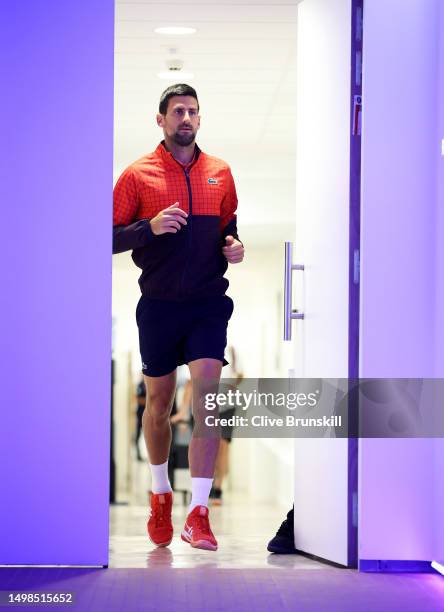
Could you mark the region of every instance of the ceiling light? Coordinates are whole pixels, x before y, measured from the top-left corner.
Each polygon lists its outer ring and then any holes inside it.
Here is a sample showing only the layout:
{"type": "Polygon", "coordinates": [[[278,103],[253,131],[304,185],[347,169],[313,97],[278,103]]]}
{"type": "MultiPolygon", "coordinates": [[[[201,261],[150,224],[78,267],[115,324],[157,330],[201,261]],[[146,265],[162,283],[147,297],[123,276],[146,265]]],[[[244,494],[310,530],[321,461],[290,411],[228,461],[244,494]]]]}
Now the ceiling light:
{"type": "Polygon", "coordinates": [[[192,34],[196,33],[196,29],[191,27],[170,26],[166,27],[159,27],[154,30],[157,34],[172,35],[185,35],[192,34]]]}
{"type": "Polygon", "coordinates": [[[169,70],[167,71],[162,71],[157,74],[158,78],[164,79],[168,79],[177,81],[177,82],[195,78],[193,73],[180,70],[169,70]]]}

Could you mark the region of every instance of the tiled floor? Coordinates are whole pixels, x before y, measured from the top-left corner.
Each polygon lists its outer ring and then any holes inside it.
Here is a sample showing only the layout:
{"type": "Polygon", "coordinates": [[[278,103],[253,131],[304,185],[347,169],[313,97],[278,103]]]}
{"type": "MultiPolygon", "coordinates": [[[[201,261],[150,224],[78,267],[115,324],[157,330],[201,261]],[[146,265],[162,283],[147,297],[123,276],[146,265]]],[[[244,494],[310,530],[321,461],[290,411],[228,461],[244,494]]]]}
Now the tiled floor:
{"type": "MultiPolygon", "coordinates": [[[[253,505],[244,496],[227,496],[224,506],[211,509],[211,521],[220,545],[217,552],[195,550],[178,538],[186,515],[186,509],[177,498],[173,511],[175,537],[171,546],[165,549],[156,549],[149,541],[146,534],[147,508],[145,502],[145,482],[135,489],[132,499],[137,505],[111,507],[110,569],[49,568],[0,568],[0,596],[6,591],[75,592],[75,603],[68,608],[86,612],[143,611],[180,612],[211,611],[226,612],[388,612],[400,610],[404,612],[444,612],[444,578],[437,574],[364,574],[353,570],[339,569],[296,555],[285,556],[271,555],[266,551],[266,543],[279,525],[287,509],[269,505],[253,505]]],[[[66,606],[51,606],[51,609],[66,609],[66,606]]]]}
{"type": "Polygon", "coordinates": [[[158,549],[149,541],[146,532],[147,510],[146,506],[115,506],[111,508],[110,536],[110,553],[109,566],[114,568],[157,567],[190,568],[242,568],[247,569],[258,568],[294,568],[312,570],[330,568],[325,565],[297,555],[270,555],[266,549],[267,542],[274,534],[286,514],[286,510],[278,506],[268,505],[252,505],[244,496],[230,496],[221,507],[210,507],[210,521],[219,545],[217,552],[196,550],[180,539],[180,534],[186,517],[187,507],[182,505],[181,499],[176,501],[173,508],[173,520],[175,535],[172,543],[168,548],[158,549]]]}
{"type": "Polygon", "coordinates": [[[96,585],[103,584],[101,591],[94,596],[95,606],[100,600],[106,609],[145,610],[180,610],[184,612],[199,610],[237,611],[360,612],[388,612],[399,610],[405,612],[444,611],[444,578],[438,575],[392,574],[365,574],[352,570],[340,569],[297,555],[270,555],[265,546],[285,515],[286,508],[265,504],[257,505],[249,503],[247,497],[240,495],[226,495],[223,507],[211,507],[210,515],[213,529],[219,542],[218,552],[195,550],[180,540],[180,533],[188,509],[177,495],[173,510],[175,536],[170,548],[156,549],[146,537],[146,510],[144,485],[135,492],[133,499],[140,505],[112,507],[111,514],[110,569],[104,576],[95,577],[96,585]],[[105,582],[113,595],[104,596],[105,582]]]}
{"type": "Polygon", "coordinates": [[[0,568],[0,591],[74,592],[75,602],[72,606],[50,606],[42,609],[74,609],[83,612],[145,611],[176,612],[214,611],[223,612],[414,612],[442,612],[444,608],[444,581],[440,575],[400,575],[366,574],[338,569],[311,571],[304,569],[220,569],[204,568],[176,569],[158,567],[147,569],[123,569],[0,568]]]}

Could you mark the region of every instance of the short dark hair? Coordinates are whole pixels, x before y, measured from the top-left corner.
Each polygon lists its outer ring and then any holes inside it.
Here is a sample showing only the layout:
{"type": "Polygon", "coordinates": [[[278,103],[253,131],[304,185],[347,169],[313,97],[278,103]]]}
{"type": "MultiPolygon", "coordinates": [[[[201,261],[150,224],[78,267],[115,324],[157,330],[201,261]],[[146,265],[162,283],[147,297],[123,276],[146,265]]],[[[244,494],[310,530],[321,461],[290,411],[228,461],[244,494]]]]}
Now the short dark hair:
{"type": "Polygon", "coordinates": [[[171,97],[178,96],[190,96],[195,98],[199,109],[199,104],[197,94],[194,88],[186,84],[175,84],[168,87],[161,95],[159,105],[159,113],[163,115],[167,113],[168,104],[171,97]]]}

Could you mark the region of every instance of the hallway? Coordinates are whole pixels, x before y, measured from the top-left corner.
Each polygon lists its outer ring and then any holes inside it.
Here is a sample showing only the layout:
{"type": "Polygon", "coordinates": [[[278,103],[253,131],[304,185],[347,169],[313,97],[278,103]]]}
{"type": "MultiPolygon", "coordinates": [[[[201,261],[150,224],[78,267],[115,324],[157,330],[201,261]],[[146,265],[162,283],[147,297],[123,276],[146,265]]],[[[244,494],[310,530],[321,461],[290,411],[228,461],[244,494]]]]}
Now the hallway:
{"type": "MultiPolygon", "coordinates": [[[[0,4],[3,99],[1,130],[4,140],[0,197],[4,204],[1,312],[2,378],[0,553],[0,610],[20,605],[84,611],[229,612],[444,612],[444,433],[441,394],[430,381],[444,381],[444,0],[192,0],[92,0],[66,3],[38,0],[0,4]],[[220,546],[216,552],[196,550],[179,538],[188,510],[179,493],[173,507],[174,538],[170,547],[158,549],[147,539],[149,464],[133,446],[146,403],[137,389],[148,364],[164,374],[180,361],[222,360],[224,339],[231,382],[221,383],[220,413],[228,417],[226,393],[246,387],[239,410],[252,420],[231,441],[227,473],[226,447],[221,454],[212,487],[223,488],[224,505],[210,508],[211,525],[220,546]],[[266,547],[295,499],[295,546],[317,556],[269,554],[266,547]],[[323,410],[330,402],[351,428],[343,435],[323,410]],[[225,337],[229,308],[199,309],[225,296],[235,304],[225,337]],[[288,438],[277,420],[282,415],[302,417],[288,438]],[[243,263],[228,245],[237,228],[246,253],[243,263]],[[176,90],[171,108],[165,96],[167,86],[184,81],[194,90],[176,90]],[[112,193],[122,174],[127,177],[122,207],[112,193]],[[263,405],[272,415],[266,426],[256,427],[263,405]],[[128,238],[111,260],[115,235],[128,238]],[[144,359],[139,332],[153,345],[144,359]],[[188,214],[187,227],[175,227],[174,216],[188,214]],[[141,293],[153,316],[140,316],[141,293]],[[343,390],[330,394],[331,380],[344,382],[343,390]],[[315,381],[318,401],[305,393],[315,381]],[[149,156],[160,146],[161,159],[149,156]],[[186,308],[191,318],[180,326],[186,308]]],[[[190,398],[178,395],[171,459],[176,489],[189,489],[190,398]]],[[[213,473],[193,465],[195,502],[206,504],[211,483],[195,480],[213,473]]],[[[159,398],[148,388],[149,411],[159,398]]],[[[177,386],[185,394],[186,378],[178,376],[177,386]]],[[[211,449],[199,458],[212,463],[211,449]]],[[[155,480],[166,469],[152,468],[155,480]]],[[[161,412],[170,399],[161,397],[161,412]]]]}
{"type": "MultiPolygon", "coordinates": [[[[90,609],[158,610],[160,604],[170,610],[192,611],[197,610],[277,610],[361,612],[400,608],[406,612],[426,609],[432,611],[443,610],[444,584],[438,575],[400,574],[369,574],[333,567],[299,555],[274,555],[267,552],[266,543],[276,530],[285,515],[285,508],[270,504],[256,505],[248,502],[248,498],[240,494],[227,494],[223,506],[211,508],[211,523],[219,543],[219,549],[215,553],[193,549],[179,538],[186,514],[186,508],[178,494],[173,509],[174,538],[170,547],[157,549],[149,541],[145,532],[147,509],[144,505],[113,506],[110,515],[110,550],[109,569],[98,576],[96,571],[89,587],[90,609]]],[[[82,600],[89,590],[82,585],[82,600]]]]}
{"type": "Polygon", "coordinates": [[[333,567],[298,555],[271,555],[266,550],[266,543],[276,530],[285,515],[285,508],[269,504],[252,505],[244,495],[227,495],[223,506],[211,508],[212,525],[219,542],[217,553],[195,550],[179,539],[186,511],[178,494],[173,509],[175,536],[170,548],[157,549],[149,542],[145,530],[147,512],[141,493],[135,497],[139,505],[115,505],[110,510],[110,545],[109,568],[25,567],[0,568],[0,608],[6,603],[7,591],[74,592],[74,601],[70,609],[95,612],[121,610],[159,610],[188,612],[204,610],[256,611],[345,612],[371,612],[400,609],[404,612],[416,612],[426,609],[431,612],[444,610],[444,582],[438,574],[389,574],[365,573],[333,567]]]}
{"type": "Polygon", "coordinates": [[[260,569],[273,568],[329,571],[331,567],[301,556],[279,556],[268,553],[266,546],[284,518],[288,509],[272,505],[254,505],[243,495],[227,495],[223,506],[210,507],[210,517],[212,529],[218,541],[219,547],[217,552],[203,551],[194,549],[179,538],[185,521],[187,506],[184,506],[180,495],[176,494],[173,510],[174,540],[168,548],[157,548],[149,541],[146,532],[147,506],[112,506],[110,516],[110,551],[109,568],[150,568],[205,569],[209,568],[228,569],[260,569]]]}

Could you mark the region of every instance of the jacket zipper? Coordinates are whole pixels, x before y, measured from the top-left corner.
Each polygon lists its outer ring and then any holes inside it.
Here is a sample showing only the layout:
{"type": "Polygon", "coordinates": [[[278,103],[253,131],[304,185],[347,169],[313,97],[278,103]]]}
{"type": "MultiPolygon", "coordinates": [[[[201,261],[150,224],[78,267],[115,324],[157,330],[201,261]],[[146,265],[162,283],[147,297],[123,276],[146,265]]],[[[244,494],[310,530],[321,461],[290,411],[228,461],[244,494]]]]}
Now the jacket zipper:
{"type": "MultiPolygon", "coordinates": [[[[189,171],[191,168],[187,170],[183,167],[182,169],[185,175],[187,186],[189,202],[189,212],[187,220],[188,234],[188,251],[187,255],[190,255],[191,251],[192,235],[192,194],[190,178],[189,171]]],[[[185,277],[188,265],[189,256],[185,257],[185,264],[182,272],[181,283],[181,293],[185,296],[185,277]]]]}

